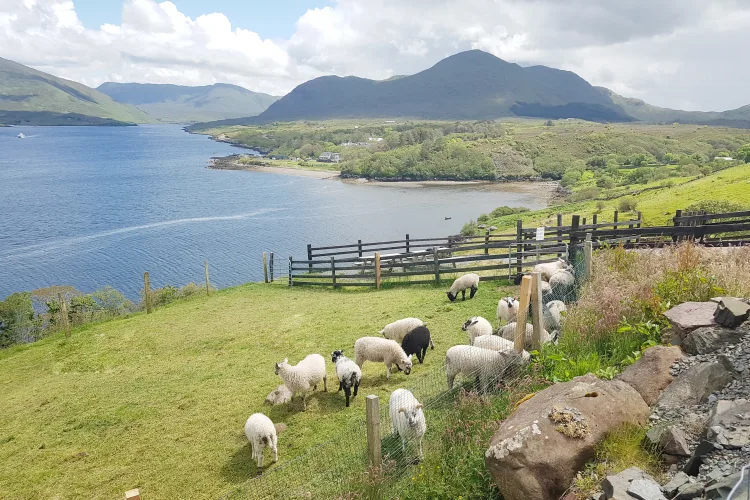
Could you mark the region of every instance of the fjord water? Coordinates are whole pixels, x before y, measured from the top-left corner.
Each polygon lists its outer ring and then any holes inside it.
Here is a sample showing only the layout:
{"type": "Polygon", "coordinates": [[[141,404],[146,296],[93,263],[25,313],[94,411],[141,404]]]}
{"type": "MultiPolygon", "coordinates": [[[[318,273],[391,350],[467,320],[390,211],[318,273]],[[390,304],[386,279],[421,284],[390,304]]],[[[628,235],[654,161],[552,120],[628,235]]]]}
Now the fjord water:
{"type": "Polygon", "coordinates": [[[544,204],[542,197],[531,193],[507,192],[496,187],[468,186],[413,187],[364,185],[262,172],[208,170],[210,157],[238,153],[237,148],[183,132],[178,125],[159,125],[132,127],[16,127],[0,129],[0,300],[13,292],[55,285],[71,285],[86,293],[110,284],[135,300],[142,285],[143,271],[149,271],[153,287],[204,282],[203,262],[208,259],[212,284],[219,288],[262,279],[261,252],[274,251],[278,272],[286,273],[289,255],[304,259],[307,242],[317,246],[390,239],[434,237],[456,233],[466,221],[501,205],[541,208],[544,204]]]}

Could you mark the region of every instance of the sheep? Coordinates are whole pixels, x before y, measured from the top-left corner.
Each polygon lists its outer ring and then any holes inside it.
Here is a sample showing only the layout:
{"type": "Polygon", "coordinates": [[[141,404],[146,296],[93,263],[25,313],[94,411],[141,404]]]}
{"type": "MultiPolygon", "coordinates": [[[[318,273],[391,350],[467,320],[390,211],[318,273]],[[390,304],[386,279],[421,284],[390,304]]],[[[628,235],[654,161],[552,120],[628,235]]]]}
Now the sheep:
{"type": "MultiPolygon", "coordinates": [[[[517,324],[516,322],[510,322],[498,331],[498,335],[503,338],[514,342],[516,336],[517,324]]],[[[526,350],[531,348],[533,332],[533,325],[527,322],[525,329],[525,339],[524,343],[526,350]]],[[[547,330],[542,329],[540,341],[541,344],[551,342],[554,340],[553,336],[549,334],[547,330]]]]}
{"type": "Polygon", "coordinates": [[[520,364],[522,358],[515,350],[499,352],[473,346],[459,345],[450,347],[446,353],[445,365],[448,389],[452,391],[455,378],[459,373],[476,378],[479,385],[484,392],[488,391],[493,383],[510,367],[520,364]]]}
{"type": "Polygon", "coordinates": [[[559,300],[554,300],[545,304],[543,313],[545,329],[551,332],[559,330],[561,326],[562,313],[567,311],[567,308],[564,302],[559,300]]]}
{"type": "Polygon", "coordinates": [[[532,272],[540,272],[543,280],[549,281],[550,277],[554,272],[565,269],[569,267],[565,260],[559,258],[555,261],[541,264],[538,264],[533,267],[532,272]]]}
{"type": "MultiPolygon", "coordinates": [[[[486,335],[476,338],[473,345],[480,348],[488,349],[493,351],[502,352],[515,350],[514,342],[510,340],[494,335],[486,335]]],[[[524,349],[521,354],[524,362],[530,361],[530,354],[524,349]]]]}
{"type": "Polygon", "coordinates": [[[470,289],[470,299],[473,298],[477,291],[480,279],[478,275],[473,273],[469,273],[461,276],[455,280],[447,294],[448,297],[451,302],[455,301],[459,292],[462,294],[462,300],[465,300],[465,293],[466,289],[470,289]]]}
{"type": "Polygon", "coordinates": [[[351,387],[355,388],[352,395],[356,397],[362,376],[361,368],[349,358],[345,356],[343,350],[337,350],[332,353],[332,361],[335,365],[337,377],[339,381],[339,391],[344,390],[346,401],[346,407],[349,407],[350,403],[351,387]]]}
{"type": "Polygon", "coordinates": [[[396,390],[390,395],[389,402],[389,411],[394,435],[400,436],[402,444],[402,450],[405,452],[407,440],[416,440],[420,460],[424,459],[422,448],[422,439],[426,431],[426,424],[423,406],[409,390],[401,388],[396,390]]]}
{"type": "Polygon", "coordinates": [[[410,374],[412,367],[412,362],[410,357],[406,355],[404,351],[398,343],[393,340],[376,337],[362,337],[357,340],[354,345],[355,359],[356,364],[361,368],[365,361],[382,362],[386,365],[386,376],[389,380],[391,372],[391,366],[395,364],[397,369],[403,371],[406,375],[410,374]]]}
{"type": "Polygon", "coordinates": [[[575,278],[572,272],[565,270],[558,270],[557,272],[553,273],[549,279],[549,283],[552,290],[551,294],[555,297],[559,297],[566,298],[575,284],[575,278]]]}
{"type": "Polygon", "coordinates": [[[542,280],[541,283],[541,290],[543,295],[551,292],[552,289],[550,284],[547,282],[542,280]]]}
{"type": "MultiPolygon", "coordinates": [[[[397,342],[401,342],[407,334],[416,328],[422,326],[426,326],[426,323],[420,319],[416,318],[405,318],[386,325],[383,329],[379,331],[385,338],[391,339],[397,342]]],[[[430,339],[430,347],[434,349],[431,338],[430,339]]]]}
{"type": "Polygon", "coordinates": [[[507,323],[511,321],[515,321],[519,310],[519,301],[510,296],[499,300],[497,308],[498,329],[503,322],[507,323]]]}
{"type": "Polygon", "coordinates": [[[484,335],[492,335],[494,330],[490,322],[481,316],[476,316],[468,319],[462,326],[462,330],[468,333],[469,339],[469,344],[473,345],[475,338],[484,335]]]}
{"type": "Polygon", "coordinates": [[[426,326],[420,326],[408,332],[402,341],[401,346],[407,356],[416,355],[420,364],[424,363],[423,362],[429,345],[433,350],[434,348],[430,332],[426,326]]]}
{"type": "Polygon", "coordinates": [[[271,405],[278,405],[289,402],[291,400],[292,394],[290,390],[283,384],[281,384],[266,397],[265,402],[271,405]]]}
{"type": "Polygon", "coordinates": [[[255,413],[250,416],[246,422],[244,429],[247,438],[251,445],[252,451],[252,458],[256,460],[259,474],[263,464],[263,453],[266,447],[272,448],[273,453],[273,462],[278,462],[277,436],[276,429],[271,419],[261,413],[255,413]]]}
{"type": "Polygon", "coordinates": [[[319,354],[310,354],[296,365],[292,366],[288,364],[288,360],[286,357],[283,362],[275,364],[275,374],[279,375],[292,394],[292,398],[296,393],[302,393],[303,410],[306,410],[306,396],[311,386],[313,391],[317,389],[317,385],[322,381],[324,385],[324,391],[327,391],[327,379],[325,363],[325,359],[319,354]]]}

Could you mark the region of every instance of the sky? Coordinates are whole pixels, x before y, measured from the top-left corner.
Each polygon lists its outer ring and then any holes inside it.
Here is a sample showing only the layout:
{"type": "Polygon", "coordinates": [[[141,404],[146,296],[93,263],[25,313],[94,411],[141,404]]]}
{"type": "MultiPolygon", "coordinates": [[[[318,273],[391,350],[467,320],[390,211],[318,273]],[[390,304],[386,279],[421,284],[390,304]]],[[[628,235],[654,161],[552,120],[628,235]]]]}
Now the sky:
{"type": "Polygon", "coordinates": [[[746,64],[750,37],[750,0],[275,0],[0,0],[0,56],[38,69],[94,87],[105,81],[203,85],[221,82],[237,84],[255,91],[281,96],[306,80],[329,74],[380,79],[422,71],[447,56],[464,50],[479,49],[524,66],[538,64],[574,71],[591,83],[659,106],[693,110],[727,110],[750,104],[750,65],[746,64]]]}

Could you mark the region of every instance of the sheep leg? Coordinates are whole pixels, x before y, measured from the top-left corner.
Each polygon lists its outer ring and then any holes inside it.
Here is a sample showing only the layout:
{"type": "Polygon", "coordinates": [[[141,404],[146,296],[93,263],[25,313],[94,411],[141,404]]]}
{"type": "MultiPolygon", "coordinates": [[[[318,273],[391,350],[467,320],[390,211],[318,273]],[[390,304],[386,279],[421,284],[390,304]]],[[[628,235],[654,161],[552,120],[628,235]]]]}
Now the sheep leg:
{"type": "Polygon", "coordinates": [[[259,470],[262,469],[263,465],[263,455],[264,447],[258,446],[257,459],[257,467],[259,470]]]}
{"type": "Polygon", "coordinates": [[[323,379],[324,387],[324,392],[327,392],[327,375],[324,375],[323,379]]]}
{"type": "Polygon", "coordinates": [[[346,400],[346,407],[349,407],[350,403],[350,398],[351,388],[348,386],[344,388],[344,389],[346,400]]]}
{"type": "Polygon", "coordinates": [[[340,380],[339,387],[339,388],[337,392],[340,392],[343,388],[343,384],[340,380]]]}
{"type": "Polygon", "coordinates": [[[406,440],[403,436],[401,439],[402,443],[402,452],[404,452],[405,454],[406,448],[406,440]]]}
{"type": "Polygon", "coordinates": [[[359,382],[355,382],[354,387],[354,389],[353,396],[357,396],[358,389],[359,385],[359,382]]]}
{"type": "Polygon", "coordinates": [[[465,291],[467,290],[463,289],[461,293],[462,293],[462,300],[464,301],[466,300],[465,295],[465,291]]]}
{"type": "Polygon", "coordinates": [[[447,374],[447,380],[448,390],[452,390],[453,388],[454,380],[455,378],[455,374],[447,374]]]}
{"type": "Polygon", "coordinates": [[[432,339],[430,335],[429,342],[430,348],[434,350],[434,344],[432,339]]]}
{"type": "Polygon", "coordinates": [[[421,365],[423,363],[427,348],[426,347],[422,349],[421,350],[421,351],[417,353],[418,361],[421,365]]]}
{"type": "Polygon", "coordinates": [[[274,463],[278,461],[278,451],[276,442],[275,441],[272,448],[273,452],[273,461],[274,463]]]}
{"type": "Polygon", "coordinates": [[[422,436],[420,436],[417,440],[418,452],[420,461],[424,461],[424,457],[422,447],[422,436]]]}
{"type": "Polygon", "coordinates": [[[391,372],[391,364],[389,363],[385,365],[386,367],[386,374],[387,380],[389,380],[391,372]]]}
{"type": "Polygon", "coordinates": [[[306,394],[305,392],[302,396],[302,401],[303,411],[306,411],[306,394]]]}
{"type": "Polygon", "coordinates": [[[474,297],[478,289],[478,287],[474,286],[473,285],[470,289],[470,299],[474,297]]]}

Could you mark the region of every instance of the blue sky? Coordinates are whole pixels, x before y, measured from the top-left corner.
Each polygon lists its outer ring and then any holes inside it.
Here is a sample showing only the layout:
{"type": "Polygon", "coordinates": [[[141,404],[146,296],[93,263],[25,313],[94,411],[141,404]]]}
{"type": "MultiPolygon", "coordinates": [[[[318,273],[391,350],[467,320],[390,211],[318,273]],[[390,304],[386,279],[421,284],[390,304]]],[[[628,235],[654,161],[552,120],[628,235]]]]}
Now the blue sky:
{"type": "MultiPolygon", "coordinates": [[[[277,1],[257,0],[170,0],[177,6],[178,10],[194,19],[199,15],[215,12],[221,12],[229,18],[233,26],[252,30],[264,38],[278,39],[290,37],[294,31],[296,20],[309,9],[330,5],[332,1],[320,0],[281,0],[277,1]]],[[[103,24],[108,23],[117,25],[121,24],[121,15],[123,0],[73,0],[79,18],[87,29],[96,29],[103,24]]]]}

